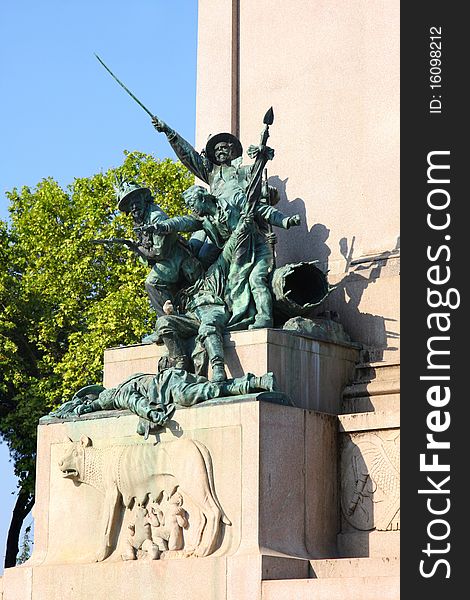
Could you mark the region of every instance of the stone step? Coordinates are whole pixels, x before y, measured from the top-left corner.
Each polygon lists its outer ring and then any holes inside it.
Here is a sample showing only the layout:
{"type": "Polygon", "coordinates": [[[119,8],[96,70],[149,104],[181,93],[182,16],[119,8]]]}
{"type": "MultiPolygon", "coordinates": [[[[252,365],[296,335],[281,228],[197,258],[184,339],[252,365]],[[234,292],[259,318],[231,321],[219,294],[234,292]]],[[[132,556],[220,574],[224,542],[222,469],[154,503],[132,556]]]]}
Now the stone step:
{"type": "Polygon", "coordinates": [[[372,558],[380,558],[386,556],[399,556],[400,552],[400,530],[386,531],[357,531],[344,532],[337,535],[337,546],[339,556],[343,558],[355,558],[359,557],[372,558]]]}
{"type": "Polygon", "coordinates": [[[374,361],[368,361],[358,362],[357,364],[358,368],[367,367],[379,368],[383,366],[400,366],[400,359],[399,355],[386,360],[383,359],[374,361]]]}
{"type": "Polygon", "coordinates": [[[400,404],[400,394],[387,394],[385,395],[362,396],[343,399],[342,408],[342,414],[355,413],[390,411],[395,411],[399,410],[400,404]]]}
{"type": "MultiPolygon", "coordinates": [[[[344,388],[342,396],[342,413],[352,413],[369,411],[374,410],[387,410],[387,400],[381,397],[398,395],[400,391],[400,367],[399,363],[386,363],[378,362],[374,363],[363,363],[356,366],[353,382],[344,388]],[[382,398],[376,402],[367,399],[380,397],[382,398]]],[[[397,401],[391,401],[395,405],[397,401]]]]}
{"type": "Polygon", "coordinates": [[[361,577],[378,576],[399,576],[400,566],[399,557],[352,558],[326,559],[316,560],[309,560],[312,572],[312,578],[322,579],[327,578],[361,577]]]}
{"type": "Polygon", "coordinates": [[[356,364],[355,381],[389,379],[398,378],[400,369],[400,362],[380,361],[378,362],[360,363],[356,364]]]}
{"type": "Polygon", "coordinates": [[[390,410],[373,412],[351,413],[338,415],[338,426],[341,433],[347,432],[368,431],[374,430],[396,428],[400,426],[400,412],[397,408],[396,410],[390,410]]]}
{"type": "Polygon", "coordinates": [[[400,374],[400,362],[381,362],[358,363],[356,367],[353,381],[344,388],[342,396],[342,414],[353,414],[371,412],[399,412],[400,374]]]}
{"type": "Polygon", "coordinates": [[[343,391],[343,401],[350,398],[354,398],[364,396],[384,395],[398,393],[400,392],[400,382],[399,377],[395,379],[384,379],[369,381],[355,382],[345,387],[343,391]]]}
{"type": "Polygon", "coordinates": [[[400,600],[400,577],[396,576],[374,576],[314,579],[274,580],[262,582],[262,600],[385,600],[400,600]]]}

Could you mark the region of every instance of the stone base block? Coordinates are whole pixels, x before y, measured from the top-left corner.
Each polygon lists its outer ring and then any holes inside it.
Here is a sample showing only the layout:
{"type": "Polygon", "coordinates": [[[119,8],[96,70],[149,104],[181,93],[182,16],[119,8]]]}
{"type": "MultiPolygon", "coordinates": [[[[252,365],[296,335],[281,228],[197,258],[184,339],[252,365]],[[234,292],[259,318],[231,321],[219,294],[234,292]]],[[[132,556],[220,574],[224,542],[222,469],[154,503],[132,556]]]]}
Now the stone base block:
{"type": "Polygon", "coordinates": [[[398,576],[400,572],[400,564],[398,556],[390,556],[388,557],[360,558],[348,558],[313,560],[310,561],[311,571],[311,577],[318,579],[325,578],[354,577],[385,576],[398,576]]]}
{"type": "Polygon", "coordinates": [[[261,599],[261,583],[263,579],[273,576],[284,578],[308,576],[308,561],[257,555],[240,560],[234,557],[209,557],[202,559],[187,559],[121,562],[111,562],[80,564],[42,565],[34,567],[19,567],[5,570],[5,592],[3,600],[82,600],[86,598],[97,600],[121,599],[158,600],[222,600],[261,599]]]}
{"type": "Polygon", "coordinates": [[[369,557],[380,558],[390,556],[399,556],[400,552],[400,531],[351,531],[347,532],[343,532],[338,535],[338,552],[341,557],[369,557]]]}
{"type": "Polygon", "coordinates": [[[76,419],[39,425],[38,442],[38,471],[35,509],[35,546],[32,558],[23,566],[4,571],[4,600],[69,600],[123,598],[156,599],[221,600],[260,599],[262,579],[308,578],[309,559],[335,556],[339,523],[337,489],[337,422],[334,416],[244,397],[178,410],[168,428],[146,440],[135,434],[138,417],[124,411],[92,414],[76,419]],[[182,537],[181,549],[165,550],[156,561],[143,552],[146,535],[156,544],[169,520],[167,509],[178,491],[182,495],[178,505],[187,520],[177,531],[182,537]],[[159,525],[145,528],[142,515],[153,502],[166,515],[159,525]],[[129,555],[130,543],[139,549],[126,562],[121,557],[129,555]],[[109,545],[106,559],[102,554],[109,545]]]}
{"type": "Polygon", "coordinates": [[[285,600],[289,599],[304,600],[400,600],[400,582],[399,577],[368,576],[366,577],[351,577],[324,579],[312,579],[285,581],[265,581],[262,585],[262,600],[285,600]]]}
{"type": "Polygon", "coordinates": [[[400,502],[400,444],[399,411],[383,411],[347,414],[338,416],[340,436],[340,477],[341,531],[338,537],[338,554],[343,557],[382,557],[399,556],[400,502]]]}
{"type": "MultiPolygon", "coordinates": [[[[225,336],[225,354],[227,369],[230,377],[238,377],[250,372],[259,376],[271,370],[275,373],[280,389],[288,394],[299,408],[303,408],[337,414],[341,412],[341,393],[351,379],[359,355],[356,346],[318,340],[285,330],[269,329],[259,330],[234,332],[225,336]]],[[[104,387],[114,387],[135,372],[156,373],[158,359],[165,353],[165,347],[153,344],[113,348],[105,351],[104,372],[104,387]]]]}
{"type": "Polygon", "coordinates": [[[399,415],[400,403],[400,364],[396,362],[381,361],[381,362],[357,364],[355,378],[345,389],[343,393],[343,413],[382,412],[391,412],[399,415]]]}

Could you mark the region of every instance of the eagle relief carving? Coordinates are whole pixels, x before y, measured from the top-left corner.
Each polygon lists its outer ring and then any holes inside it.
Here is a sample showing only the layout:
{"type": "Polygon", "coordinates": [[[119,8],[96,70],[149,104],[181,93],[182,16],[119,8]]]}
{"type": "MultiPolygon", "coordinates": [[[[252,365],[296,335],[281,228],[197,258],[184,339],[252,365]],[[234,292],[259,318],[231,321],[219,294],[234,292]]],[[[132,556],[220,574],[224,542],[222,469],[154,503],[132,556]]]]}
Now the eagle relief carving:
{"type": "Polygon", "coordinates": [[[341,506],[343,516],[350,525],[359,530],[366,531],[374,529],[384,531],[396,530],[400,528],[400,483],[399,472],[400,450],[400,433],[396,430],[382,431],[378,434],[369,432],[349,435],[343,438],[343,445],[341,455],[341,506]]]}
{"type": "Polygon", "coordinates": [[[127,535],[121,556],[123,560],[144,559],[148,560],[192,556],[200,557],[210,555],[217,548],[223,525],[231,524],[224,512],[215,493],[212,461],[208,449],[200,442],[188,438],[154,444],[146,443],[95,448],[90,437],[83,436],[79,441],[70,443],[58,464],[63,477],[72,480],[76,485],[85,484],[93,487],[103,495],[101,522],[96,560],[103,561],[115,550],[115,543],[119,527],[127,527],[127,535]],[[187,541],[185,533],[189,528],[192,532],[187,541]],[[123,509],[126,513],[120,519],[123,509]]]}

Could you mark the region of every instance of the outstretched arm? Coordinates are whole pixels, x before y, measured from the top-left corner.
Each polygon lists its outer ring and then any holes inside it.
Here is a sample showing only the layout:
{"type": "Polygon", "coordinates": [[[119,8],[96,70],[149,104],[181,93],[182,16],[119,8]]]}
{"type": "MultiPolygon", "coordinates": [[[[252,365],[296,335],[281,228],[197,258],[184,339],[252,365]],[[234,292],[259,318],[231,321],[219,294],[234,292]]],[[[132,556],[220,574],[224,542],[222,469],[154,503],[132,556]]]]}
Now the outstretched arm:
{"type": "Polygon", "coordinates": [[[255,209],[255,214],[263,220],[270,224],[284,229],[288,229],[291,227],[300,225],[300,216],[297,214],[287,217],[277,209],[267,204],[257,202],[255,209]]]}
{"type": "Polygon", "coordinates": [[[152,123],[157,131],[164,133],[173,149],[180,160],[194,175],[206,183],[209,183],[209,173],[212,168],[212,164],[201,156],[193,147],[193,146],[172,129],[163,121],[156,117],[152,117],[152,123]]]}
{"type": "Polygon", "coordinates": [[[194,232],[203,229],[203,223],[198,219],[189,215],[187,216],[180,216],[171,218],[154,225],[154,232],[158,233],[187,232],[194,232]]]}

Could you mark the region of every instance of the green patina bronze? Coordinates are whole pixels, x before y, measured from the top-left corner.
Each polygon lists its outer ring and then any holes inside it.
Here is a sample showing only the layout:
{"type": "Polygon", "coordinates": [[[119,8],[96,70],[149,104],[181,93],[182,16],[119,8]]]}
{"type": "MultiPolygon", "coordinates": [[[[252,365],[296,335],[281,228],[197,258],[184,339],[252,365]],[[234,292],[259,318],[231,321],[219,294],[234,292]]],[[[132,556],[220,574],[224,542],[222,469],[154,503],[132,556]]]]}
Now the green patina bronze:
{"type": "Polygon", "coordinates": [[[130,410],[141,418],[138,429],[139,434],[148,435],[150,425],[165,426],[172,416],[177,406],[188,407],[204,401],[222,397],[241,395],[264,391],[274,392],[276,388],[275,376],[270,372],[258,378],[251,374],[224,382],[212,382],[181,369],[169,368],[157,374],[135,374],[128,378],[115,388],[106,389],[101,386],[88,386],[78,391],[70,401],[66,402],[55,411],[51,412],[48,418],[67,418],[104,410],[130,410]]]}
{"type": "Polygon", "coordinates": [[[230,202],[217,198],[199,186],[194,186],[184,193],[184,199],[194,216],[176,217],[160,224],[163,230],[168,232],[204,230],[209,239],[220,249],[224,248],[231,235],[245,216],[251,214],[253,219],[252,227],[239,237],[231,256],[224,293],[224,299],[230,311],[230,317],[227,324],[228,330],[252,329],[272,326],[272,296],[269,287],[269,277],[273,267],[273,257],[272,250],[266,235],[267,225],[274,225],[286,229],[299,223],[296,217],[286,217],[275,208],[263,203],[258,203],[252,208],[245,193],[239,190],[234,193],[230,202]]]}
{"type": "Polygon", "coordinates": [[[164,133],[174,151],[182,163],[200,180],[209,185],[210,191],[216,198],[230,203],[233,195],[239,192],[247,192],[256,188],[257,199],[266,202],[276,194],[275,188],[266,184],[262,185],[261,178],[264,164],[260,169],[261,160],[265,163],[274,157],[274,150],[266,145],[269,133],[269,126],[273,121],[274,116],[271,108],[266,114],[264,120],[265,127],[261,136],[261,142],[258,146],[250,145],[247,151],[249,156],[255,159],[254,165],[242,165],[242,157],[243,149],[241,143],[236,136],[227,132],[219,133],[210,137],[202,153],[197,152],[193,146],[162,120],[154,115],[152,122],[157,131],[164,133]]]}
{"type": "Polygon", "coordinates": [[[272,277],[271,284],[274,300],[274,310],[279,320],[285,320],[292,317],[301,316],[310,316],[315,308],[320,305],[334,288],[329,286],[326,274],[318,268],[317,261],[305,261],[297,263],[285,265],[274,270],[272,277]]]}
{"type": "Polygon", "coordinates": [[[97,410],[128,408],[148,423],[164,425],[172,415],[176,405],[187,406],[224,395],[245,394],[256,390],[275,389],[272,373],[259,378],[249,375],[241,379],[227,380],[224,357],[223,338],[224,331],[273,327],[275,310],[277,323],[281,324],[294,315],[306,315],[326,297],[330,290],[326,277],[311,261],[275,269],[273,227],[285,229],[300,225],[300,215],[286,216],[274,206],[280,198],[277,190],[268,184],[265,168],[275,151],[267,145],[274,114],[272,108],[265,113],[259,144],[248,147],[248,155],[254,162],[250,165],[242,165],[243,146],[236,136],[225,131],[210,137],[203,152],[199,153],[173,129],[149,111],[97,57],[113,77],[151,117],[154,127],[165,135],[179,159],[193,174],[209,186],[209,190],[195,184],[182,194],[190,215],[171,218],[154,202],[150,190],[133,182],[117,181],[117,209],[132,216],[136,240],[123,239],[95,240],[95,243],[126,245],[151,269],[145,284],[150,301],[158,316],[155,331],[144,341],[166,345],[169,354],[160,361],[158,375],[134,375],[112,390],[96,389],[90,394],[82,391],[51,415],[60,417],[83,414],[97,410]],[[212,381],[203,378],[209,363],[212,369],[212,381]],[[188,243],[179,235],[180,231],[194,234],[188,243]]]}
{"type": "MultiPolygon", "coordinates": [[[[273,206],[278,198],[263,180],[266,163],[273,158],[274,151],[266,145],[274,116],[272,108],[265,113],[259,146],[250,146],[248,155],[255,160],[252,166],[241,166],[242,145],[236,137],[228,133],[217,134],[209,139],[203,154],[198,153],[189,143],[157,117],[151,119],[157,130],[164,132],[180,160],[197,176],[210,186],[209,190],[195,184],[182,194],[191,215],[168,218],[153,201],[148,189],[122,182],[118,188],[118,208],[133,216],[135,233],[139,235],[139,243],[132,245],[126,240],[122,241],[153,268],[146,282],[146,289],[158,316],[155,332],[144,340],[148,343],[166,344],[168,355],[161,366],[171,366],[206,375],[208,362],[212,368],[212,380],[218,382],[226,380],[223,344],[223,331],[273,327],[273,298],[289,317],[293,314],[306,314],[328,294],[328,285],[316,269],[313,285],[304,293],[294,290],[284,290],[273,284],[274,260],[272,227],[287,229],[300,224],[300,215],[286,216],[273,206]],[[179,232],[193,233],[197,243],[187,244],[178,236],[179,232]],[[210,249],[198,262],[197,257],[202,248],[210,249]],[[186,341],[191,339],[196,339],[191,354],[186,341]]],[[[274,282],[295,281],[295,276],[274,277],[274,282]]],[[[287,273],[302,267],[295,265],[287,273]]]]}
{"type": "Polygon", "coordinates": [[[125,245],[137,255],[140,261],[152,268],[145,282],[145,288],[148,294],[151,304],[159,317],[164,314],[163,307],[166,301],[172,301],[182,287],[193,284],[203,273],[203,267],[192,251],[188,243],[180,236],[175,233],[164,235],[158,232],[158,225],[167,220],[168,216],[153,200],[150,190],[133,182],[118,180],[115,186],[117,197],[117,206],[119,210],[132,216],[136,241],[118,238],[94,240],[94,243],[109,244],[116,243],[125,245]]]}

